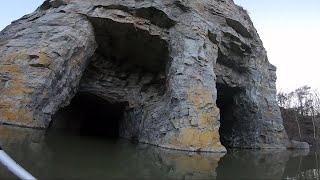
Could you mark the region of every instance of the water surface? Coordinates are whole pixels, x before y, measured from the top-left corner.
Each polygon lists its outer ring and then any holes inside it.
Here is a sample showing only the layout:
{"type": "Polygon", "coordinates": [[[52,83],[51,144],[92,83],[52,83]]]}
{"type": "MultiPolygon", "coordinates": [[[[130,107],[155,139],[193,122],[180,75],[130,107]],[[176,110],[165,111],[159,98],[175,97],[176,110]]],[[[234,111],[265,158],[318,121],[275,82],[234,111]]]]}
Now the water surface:
{"type": "MultiPolygon", "coordinates": [[[[26,132],[18,132],[25,137],[17,141],[17,137],[13,142],[9,137],[15,136],[11,133],[6,135],[0,128],[1,143],[4,144],[6,152],[12,156],[15,160],[39,179],[110,179],[114,178],[129,179],[237,179],[319,179],[319,162],[320,153],[316,152],[275,150],[271,151],[243,150],[234,150],[230,151],[226,154],[202,153],[195,153],[175,151],[159,148],[150,145],[134,143],[123,139],[114,140],[92,137],[80,136],[52,133],[47,134],[45,138],[26,132]]],[[[0,179],[18,179],[13,175],[0,164],[0,179]]]]}

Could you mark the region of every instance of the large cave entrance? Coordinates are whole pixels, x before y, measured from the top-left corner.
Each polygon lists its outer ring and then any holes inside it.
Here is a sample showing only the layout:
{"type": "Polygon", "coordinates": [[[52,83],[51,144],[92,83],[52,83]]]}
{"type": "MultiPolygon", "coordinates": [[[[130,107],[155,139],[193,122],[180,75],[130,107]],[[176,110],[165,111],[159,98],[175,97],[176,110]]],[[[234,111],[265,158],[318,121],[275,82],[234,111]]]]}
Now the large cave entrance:
{"type": "Polygon", "coordinates": [[[70,133],[82,136],[95,136],[109,138],[119,138],[119,124],[122,117],[125,104],[121,103],[111,103],[95,95],[88,93],[77,93],[68,106],[65,107],[59,110],[55,115],[49,128],[52,129],[70,133]]]}
{"type": "Polygon", "coordinates": [[[234,134],[236,119],[237,120],[235,116],[234,117],[235,101],[235,96],[239,91],[239,89],[227,86],[227,85],[221,83],[217,83],[216,88],[217,86],[217,95],[218,93],[217,101],[217,105],[220,110],[220,128],[219,130],[221,144],[222,143],[226,148],[230,148],[232,143],[232,139],[234,134]]]}
{"type": "Polygon", "coordinates": [[[63,130],[81,135],[85,135],[116,138],[120,136],[124,138],[132,139],[134,137],[138,137],[141,130],[139,121],[144,115],[141,107],[146,104],[151,104],[160,101],[165,92],[165,84],[166,80],[165,71],[167,65],[169,54],[167,41],[159,35],[153,35],[147,30],[138,28],[132,23],[122,23],[106,18],[88,17],[95,30],[95,39],[98,46],[94,54],[81,77],[77,93],[68,106],[61,109],[53,116],[50,128],[55,129],[63,130]]]}

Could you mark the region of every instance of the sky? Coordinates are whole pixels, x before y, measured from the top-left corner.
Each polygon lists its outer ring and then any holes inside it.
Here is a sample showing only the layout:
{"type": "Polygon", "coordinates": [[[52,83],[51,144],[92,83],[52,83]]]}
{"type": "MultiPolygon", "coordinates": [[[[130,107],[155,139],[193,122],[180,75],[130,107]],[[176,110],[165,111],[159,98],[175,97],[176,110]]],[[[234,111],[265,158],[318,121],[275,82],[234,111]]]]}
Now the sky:
{"type": "Polygon", "coordinates": [[[320,81],[319,77],[320,73],[320,6],[320,0],[234,0],[236,4],[240,5],[248,11],[253,23],[259,34],[267,51],[269,61],[277,67],[277,89],[283,91],[291,91],[303,85],[308,85],[319,90],[320,90],[320,81]]]}
{"type": "MultiPolygon", "coordinates": [[[[248,11],[253,23],[259,34],[268,53],[268,60],[277,67],[277,85],[278,91],[291,91],[303,85],[307,85],[320,90],[320,80],[317,78],[320,73],[320,0],[234,0],[236,4],[240,5],[248,11]]],[[[10,23],[26,14],[33,12],[36,8],[42,4],[43,0],[8,0],[1,2],[0,10],[0,30],[10,23]]]]}

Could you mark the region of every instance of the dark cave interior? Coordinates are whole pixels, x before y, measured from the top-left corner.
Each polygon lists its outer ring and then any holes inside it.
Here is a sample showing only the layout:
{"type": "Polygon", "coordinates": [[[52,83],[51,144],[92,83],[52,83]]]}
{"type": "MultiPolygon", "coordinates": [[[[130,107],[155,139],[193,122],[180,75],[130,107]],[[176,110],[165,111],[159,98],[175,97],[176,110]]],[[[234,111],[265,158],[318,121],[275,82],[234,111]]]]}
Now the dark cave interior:
{"type": "Polygon", "coordinates": [[[216,87],[218,96],[216,101],[217,105],[220,110],[220,130],[219,128],[220,139],[221,143],[227,148],[228,148],[230,143],[229,142],[232,137],[233,129],[235,122],[235,118],[233,114],[234,108],[234,97],[238,91],[237,88],[230,87],[224,84],[218,83],[217,83],[216,87]]]}
{"type": "Polygon", "coordinates": [[[52,122],[49,129],[53,129],[75,134],[83,136],[94,136],[101,137],[110,138],[114,139],[119,137],[119,121],[121,120],[124,108],[124,104],[112,104],[107,101],[92,94],[86,93],[77,93],[69,105],[59,110],[53,117],[52,122]]]}

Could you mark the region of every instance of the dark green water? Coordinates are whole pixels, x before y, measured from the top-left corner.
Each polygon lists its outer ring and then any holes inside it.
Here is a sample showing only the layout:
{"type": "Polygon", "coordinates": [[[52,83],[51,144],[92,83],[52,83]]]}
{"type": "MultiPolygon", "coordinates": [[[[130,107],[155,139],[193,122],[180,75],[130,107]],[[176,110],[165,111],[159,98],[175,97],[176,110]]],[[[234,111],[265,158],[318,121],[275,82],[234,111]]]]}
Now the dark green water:
{"type": "MultiPolygon", "coordinates": [[[[22,140],[18,142],[2,141],[5,145],[5,151],[13,157],[18,163],[24,167],[39,179],[319,179],[319,162],[320,153],[304,151],[266,151],[244,150],[238,151],[234,150],[226,154],[196,153],[173,151],[159,148],[149,145],[133,143],[126,140],[110,140],[58,134],[48,134],[45,139],[28,141],[22,140]]],[[[0,179],[17,179],[10,172],[0,165],[0,179]]],[[[29,139],[36,139],[32,135],[28,135],[29,139]]]]}

